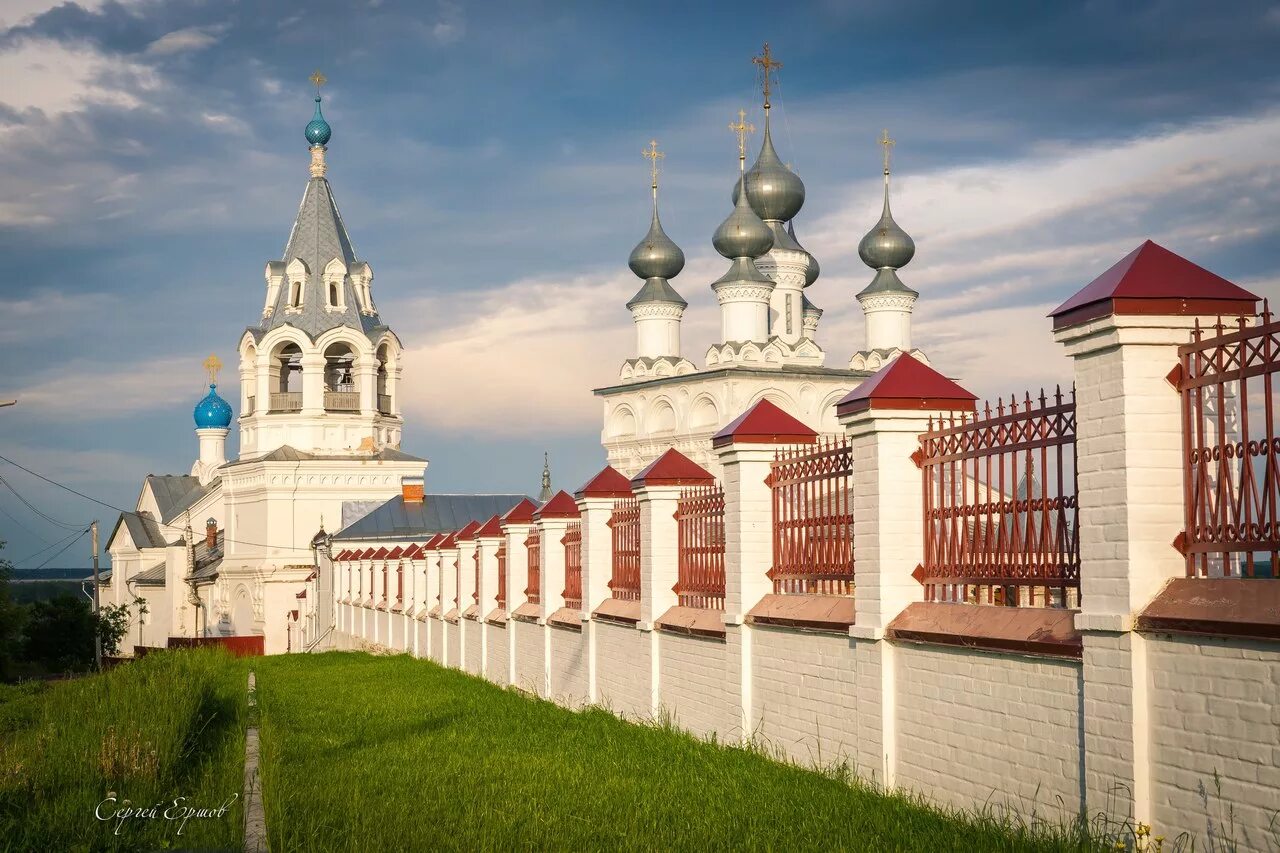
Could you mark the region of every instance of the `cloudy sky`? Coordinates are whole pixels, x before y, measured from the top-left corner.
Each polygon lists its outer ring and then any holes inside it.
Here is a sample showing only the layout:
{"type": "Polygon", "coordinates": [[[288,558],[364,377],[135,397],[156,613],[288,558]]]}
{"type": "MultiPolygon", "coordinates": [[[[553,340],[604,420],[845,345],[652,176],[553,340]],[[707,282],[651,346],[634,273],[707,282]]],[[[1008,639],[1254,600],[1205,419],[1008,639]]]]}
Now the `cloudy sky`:
{"type": "MultiPolygon", "coordinates": [[[[543,448],[551,450],[557,485],[574,488],[600,465],[600,406],[589,389],[610,383],[635,342],[625,303],[637,286],[624,261],[647,226],[648,174],[639,150],[653,136],[664,150],[663,223],[690,259],[675,285],[691,303],[684,322],[685,350],[698,361],[719,325],[708,285],[723,269],[709,236],[728,210],[737,150],[726,125],[742,107],[760,116],[751,57],[767,38],[783,63],[774,139],[809,189],[798,236],[823,264],[810,298],[826,310],[819,336],[832,365],[844,364],[863,339],[854,293],[870,279],[855,246],[879,214],[879,129],[895,136],[895,214],[919,247],[902,278],[919,292],[915,340],[939,367],[985,397],[1067,380],[1070,368],[1051,340],[1046,312],[1148,237],[1263,295],[1280,295],[1280,8],[1269,2],[958,3],[950,0],[704,4],[368,2],[66,2],[0,0],[0,398],[19,397],[18,407],[0,410],[0,454],[116,505],[132,505],[143,473],[186,473],[197,451],[190,410],[201,394],[201,362],[211,351],[233,365],[238,335],[261,314],[264,263],[279,257],[306,181],[308,157],[301,130],[312,114],[308,76],[318,66],[328,75],[329,175],[359,255],[373,264],[378,307],[408,347],[405,449],[430,458],[429,488],[444,491],[536,489],[543,448]]],[[[64,534],[0,488],[0,535],[22,567],[40,564],[64,534]]],[[[51,489],[0,462],[0,474],[45,513],[73,523],[114,514],[51,489]]],[[[84,565],[80,544],[54,565],[84,565]]]]}

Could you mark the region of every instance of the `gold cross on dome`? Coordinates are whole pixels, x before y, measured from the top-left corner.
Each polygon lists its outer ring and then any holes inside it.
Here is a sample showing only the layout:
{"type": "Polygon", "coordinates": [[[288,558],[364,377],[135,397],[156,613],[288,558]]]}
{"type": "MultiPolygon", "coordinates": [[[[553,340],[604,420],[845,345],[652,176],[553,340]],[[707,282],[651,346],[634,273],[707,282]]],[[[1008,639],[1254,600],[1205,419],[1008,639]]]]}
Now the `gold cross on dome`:
{"type": "Polygon", "coordinates": [[[327,82],[327,78],[321,71],[316,70],[308,79],[315,85],[318,91],[327,82]]]}
{"type": "Polygon", "coordinates": [[[202,364],[208,374],[209,378],[211,384],[216,384],[218,374],[223,366],[222,362],[215,354],[211,354],[202,364]]]}
{"type": "Polygon", "coordinates": [[[884,129],[878,143],[884,147],[883,160],[884,175],[888,175],[890,171],[891,149],[897,142],[889,137],[887,129],[884,129]]]}
{"type": "Polygon", "coordinates": [[[770,45],[766,42],[763,46],[762,56],[752,57],[753,64],[760,66],[763,72],[763,81],[764,109],[770,109],[770,95],[771,71],[782,68],[782,63],[773,59],[770,50],[770,45]]]}
{"type": "Polygon", "coordinates": [[[729,123],[728,128],[736,134],[738,139],[740,170],[744,169],[745,157],[745,144],[747,134],[754,132],[755,129],[753,125],[745,122],[746,111],[740,109],[738,113],[738,121],[735,123],[729,123]]]}
{"type": "Polygon", "coordinates": [[[656,195],[658,184],[658,176],[659,170],[658,161],[664,158],[665,154],[658,150],[656,140],[651,140],[648,148],[642,150],[642,156],[651,161],[651,174],[652,188],[656,195]]]}

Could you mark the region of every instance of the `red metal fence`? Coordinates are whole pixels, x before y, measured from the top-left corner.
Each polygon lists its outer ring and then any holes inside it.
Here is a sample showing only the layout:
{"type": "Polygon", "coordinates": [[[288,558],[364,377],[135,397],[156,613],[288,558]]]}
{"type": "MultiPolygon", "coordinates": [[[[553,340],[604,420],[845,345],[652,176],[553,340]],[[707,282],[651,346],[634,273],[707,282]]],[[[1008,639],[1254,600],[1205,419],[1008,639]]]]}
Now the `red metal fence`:
{"type": "Polygon", "coordinates": [[[641,557],[640,512],[638,500],[633,498],[616,500],[608,523],[612,534],[612,569],[611,578],[608,585],[614,599],[640,601],[640,567],[641,557]]]}
{"type": "Polygon", "coordinates": [[[1276,577],[1280,550],[1280,435],[1276,421],[1277,377],[1280,372],[1280,327],[1266,303],[1254,326],[1245,317],[1230,325],[1220,323],[1207,329],[1196,326],[1190,343],[1179,347],[1179,364],[1169,377],[1181,393],[1184,469],[1185,529],[1174,544],[1184,553],[1189,577],[1276,577]]]}
{"type": "Polygon", "coordinates": [[[474,575],[473,592],[472,596],[474,604],[479,605],[480,601],[479,595],[481,575],[481,549],[478,544],[473,553],[474,571],[474,575]]]}
{"type": "MultiPolygon", "coordinates": [[[[227,649],[232,655],[239,657],[264,655],[264,635],[239,635],[237,636],[186,637],[168,637],[167,644],[169,648],[189,648],[213,646],[219,646],[227,649]]],[[[140,656],[138,649],[146,648],[151,651],[148,647],[135,647],[135,655],[140,656]]]]}
{"type": "Polygon", "coordinates": [[[540,557],[541,543],[540,530],[534,526],[525,542],[528,557],[527,566],[528,583],[524,592],[529,603],[534,604],[540,604],[540,557]]]}
{"type": "Polygon", "coordinates": [[[565,601],[565,606],[572,609],[581,609],[582,601],[581,576],[582,563],[581,554],[581,539],[582,527],[580,521],[572,521],[567,526],[565,535],[561,541],[564,547],[565,563],[565,585],[562,595],[565,601]]]}
{"type": "Polygon", "coordinates": [[[505,611],[507,602],[506,587],[507,562],[506,541],[504,537],[497,551],[498,576],[496,598],[497,607],[501,610],[505,611]]]}
{"type": "Polygon", "coordinates": [[[988,403],[980,415],[962,415],[933,423],[921,437],[917,458],[924,480],[925,556],[915,575],[925,587],[926,600],[1014,606],[1078,607],[1080,555],[1076,476],[1076,409],[1073,390],[1068,400],[1058,388],[1051,399],[1042,391],[1037,403],[1027,394],[1023,401],[998,402],[994,412],[988,403]]]}
{"type": "Polygon", "coordinates": [[[854,559],[852,493],[852,455],[849,443],[842,439],[824,439],[817,443],[778,450],[767,481],[772,491],[773,513],[773,563],[768,575],[773,582],[775,593],[849,595],[854,593],[854,559]]]}
{"type": "Polygon", "coordinates": [[[680,606],[723,610],[725,593],[725,493],[720,485],[686,488],[678,499],[676,516],[678,528],[678,578],[675,590],[680,606]]]}

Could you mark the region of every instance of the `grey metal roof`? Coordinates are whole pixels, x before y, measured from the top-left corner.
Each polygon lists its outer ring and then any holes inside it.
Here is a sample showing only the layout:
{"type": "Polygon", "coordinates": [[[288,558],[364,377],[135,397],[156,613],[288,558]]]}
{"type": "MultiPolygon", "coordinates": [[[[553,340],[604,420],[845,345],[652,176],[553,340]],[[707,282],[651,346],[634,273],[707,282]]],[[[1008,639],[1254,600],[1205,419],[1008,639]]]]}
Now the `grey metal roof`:
{"type": "Polygon", "coordinates": [[[195,569],[193,575],[196,580],[211,580],[217,577],[218,571],[224,556],[224,530],[218,530],[214,547],[209,549],[204,536],[197,536],[193,551],[195,569]]]}
{"type": "Polygon", "coordinates": [[[702,379],[723,378],[746,376],[772,377],[801,375],[802,376],[843,377],[863,379],[873,375],[874,371],[859,370],[803,365],[787,365],[780,369],[756,368],[735,365],[730,367],[719,367],[708,370],[700,370],[693,373],[647,379],[593,389],[592,393],[598,396],[608,396],[615,393],[632,392],[639,388],[694,381],[702,379]]]}
{"type": "Polygon", "coordinates": [[[128,581],[136,585],[149,586],[165,586],[165,564],[161,563],[135,575],[128,581]]]}
{"type": "Polygon", "coordinates": [[[159,526],[150,512],[127,512],[121,514],[107,541],[108,547],[122,525],[127,529],[134,544],[138,549],[165,547],[167,543],[159,526]]]}
{"type": "Polygon", "coordinates": [[[895,270],[885,266],[877,271],[871,283],[857,294],[856,298],[882,293],[896,293],[907,294],[918,297],[918,293],[901,282],[895,270]]]}
{"type": "Polygon", "coordinates": [[[632,298],[625,305],[629,309],[636,305],[650,303],[674,303],[686,308],[687,303],[673,287],[666,278],[652,277],[646,281],[632,298]]]}
{"type": "Polygon", "coordinates": [[[325,331],[342,326],[358,329],[372,337],[375,329],[383,327],[377,314],[369,315],[361,313],[349,274],[342,280],[344,309],[329,308],[324,276],[325,267],[336,258],[350,271],[358,262],[328,182],[324,177],[314,177],[309,180],[281,262],[285,266],[299,258],[308,270],[303,286],[301,312],[286,312],[290,300],[291,282],[287,277],[281,287],[271,316],[264,320],[261,329],[266,330],[286,325],[300,329],[314,339],[325,331]]]}
{"type": "MultiPolygon", "coordinates": [[[[99,586],[109,584],[112,573],[112,569],[107,569],[99,572],[99,586]]],[[[82,583],[92,583],[94,577],[90,575],[82,579],[82,583]]]]}
{"type": "Polygon", "coordinates": [[[276,462],[339,461],[344,460],[404,462],[426,462],[426,460],[393,448],[384,448],[374,453],[365,455],[339,454],[315,454],[300,450],[288,445],[282,445],[264,456],[251,459],[241,459],[228,464],[230,466],[250,464],[260,462],[276,462]]]}
{"type": "Polygon", "coordinates": [[[192,490],[200,487],[198,478],[188,475],[152,475],[148,474],[145,481],[150,485],[162,520],[166,520],[170,517],[173,507],[183,502],[192,490]]]}
{"type": "Polygon", "coordinates": [[[502,515],[528,496],[517,494],[461,495],[440,494],[426,494],[422,502],[405,504],[401,495],[394,497],[333,536],[333,540],[377,540],[418,538],[436,533],[458,530],[471,521],[483,522],[495,515],[502,515]]]}
{"type": "Polygon", "coordinates": [[[210,482],[207,486],[203,486],[198,483],[179,501],[171,506],[162,516],[162,522],[169,524],[180,518],[187,510],[210,492],[219,481],[215,480],[210,482]]]}

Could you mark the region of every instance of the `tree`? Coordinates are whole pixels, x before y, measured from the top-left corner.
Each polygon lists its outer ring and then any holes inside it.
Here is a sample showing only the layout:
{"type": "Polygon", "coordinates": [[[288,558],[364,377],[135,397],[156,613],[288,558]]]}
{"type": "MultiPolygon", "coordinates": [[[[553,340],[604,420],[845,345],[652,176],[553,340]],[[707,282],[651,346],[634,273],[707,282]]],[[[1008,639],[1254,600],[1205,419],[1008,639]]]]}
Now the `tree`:
{"type": "MultiPolygon", "coordinates": [[[[104,655],[113,656],[118,654],[121,640],[125,637],[131,622],[130,606],[126,604],[100,606],[98,620],[98,629],[104,655]]],[[[139,616],[147,612],[146,608],[145,599],[138,599],[137,604],[139,616]]]]}
{"type": "MultiPolygon", "coordinates": [[[[13,602],[11,591],[12,563],[0,556],[0,681],[8,681],[14,678],[14,664],[20,657],[25,609],[13,602]]],[[[0,552],[4,549],[6,543],[0,539],[0,552]]]]}

